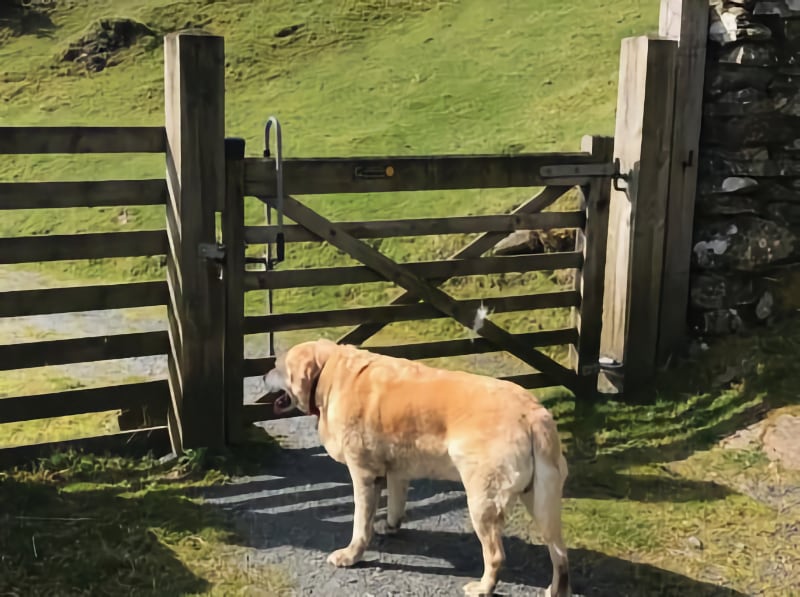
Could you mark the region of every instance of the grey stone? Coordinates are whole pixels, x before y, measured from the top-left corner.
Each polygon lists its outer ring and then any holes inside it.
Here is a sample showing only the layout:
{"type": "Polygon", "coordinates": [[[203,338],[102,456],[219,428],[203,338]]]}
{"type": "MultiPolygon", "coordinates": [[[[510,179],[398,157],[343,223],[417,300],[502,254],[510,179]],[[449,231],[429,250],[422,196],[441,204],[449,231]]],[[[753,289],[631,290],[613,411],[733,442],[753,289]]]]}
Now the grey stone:
{"type": "Polygon", "coordinates": [[[153,43],[157,43],[157,33],[141,22],[126,18],[106,18],[98,21],[80,38],[71,44],[61,55],[61,61],[74,62],[83,65],[88,71],[98,72],[117,63],[112,56],[121,50],[132,46],[142,39],[149,39],[153,43]]]}
{"type": "Polygon", "coordinates": [[[793,95],[795,92],[800,91],[800,76],[783,74],[777,73],[772,79],[767,87],[767,91],[773,94],[784,93],[788,95],[793,95]]]}
{"type": "Polygon", "coordinates": [[[720,96],[715,102],[706,104],[704,108],[704,114],[708,116],[737,116],[758,115],[776,113],[791,116],[800,117],[800,89],[776,89],[773,94],[768,95],[764,92],[753,88],[747,88],[739,90],[728,92],[720,96]]]}
{"type": "Polygon", "coordinates": [[[800,225],[800,204],[794,203],[777,202],[767,204],[765,210],[765,215],[778,222],[796,225],[800,225]]]}
{"type": "Polygon", "coordinates": [[[727,272],[725,273],[695,274],[691,277],[690,288],[690,303],[693,308],[704,310],[713,310],[728,309],[743,305],[754,304],[759,300],[760,292],[755,280],[750,276],[727,272]]]}
{"type": "Polygon", "coordinates": [[[754,161],[746,158],[735,159],[723,153],[712,150],[706,150],[701,153],[701,171],[704,175],[716,177],[727,175],[758,177],[795,177],[800,176],[800,159],[777,155],[767,160],[760,160],[754,161]]]}
{"type": "Polygon", "coordinates": [[[758,217],[744,216],[731,219],[699,222],[694,233],[693,264],[702,270],[715,271],[735,270],[745,272],[763,271],[776,264],[785,262],[794,255],[797,242],[795,234],[785,225],[758,217]]]}
{"type": "Polygon", "coordinates": [[[502,240],[495,246],[494,255],[512,255],[570,251],[575,249],[575,233],[570,230],[554,230],[548,231],[530,230],[521,230],[513,233],[502,240]]]}
{"type": "Polygon", "coordinates": [[[788,42],[790,47],[797,45],[800,41],[800,19],[787,19],[782,21],[782,37],[788,42]]]}
{"type": "Polygon", "coordinates": [[[775,302],[773,295],[767,290],[760,298],[755,307],[755,315],[760,320],[766,320],[772,315],[775,302]]]}
{"type": "Polygon", "coordinates": [[[693,548],[699,550],[703,550],[704,546],[701,540],[695,536],[690,536],[687,541],[689,545],[693,548]]]}
{"type": "Polygon", "coordinates": [[[759,186],[759,181],[751,177],[733,176],[711,177],[707,176],[699,177],[698,184],[698,195],[714,195],[727,193],[746,194],[752,194],[759,186]]]}
{"type": "Polygon", "coordinates": [[[800,118],[783,114],[764,114],[729,118],[704,118],[702,136],[704,142],[722,146],[726,148],[741,148],[764,147],[771,145],[782,145],[794,142],[800,135],[800,118]]]}
{"type": "Polygon", "coordinates": [[[747,177],[727,177],[722,181],[721,188],[724,193],[733,193],[746,192],[749,190],[755,189],[758,185],[758,183],[755,179],[747,177]]]}
{"type": "Polygon", "coordinates": [[[757,43],[746,42],[734,46],[722,49],[719,53],[718,60],[722,63],[735,64],[748,66],[769,67],[778,65],[778,58],[775,49],[772,45],[757,43]]]}
{"type": "Polygon", "coordinates": [[[765,40],[771,38],[772,32],[766,25],[752,22],[750,12],[742,6],[728,4],[712,3],[712,7],[709,30],[709,38],[722,45],[726,45],[747,39],[758,40],[765,40]]]}
{"type": "Polygon", "coordinates": [[[719,310],[707,311],[700,313],[693,313],[691,318],[692,320],[692,330],[697,334],[703,335],[720,336],[728,335],[736,333],[743,329],[744,325],[741,317],[736,309],[721,309],[719,310]]]}
{"type": "Polygon", "coordinates": [[[748,88],[764,91],[768,88],[775,78],[777,74],[768,69],[730,64],[712,64],[707,65],[705,84],[706,95],[710,98],[714,98],[731,91],[748,88]]]}
{"type": "Polygon", "coordinates": [[[728,148],[764,147],[770,145],[781,145],[794,142],[800,135],[800,119],[794,116],[779,114],[765,114],[731,118],[715,117],[707,117],[703,119],[702,132],[702,142],[728,148]]]}
{"type": "Polygon", "coordinates": [[[768,96],[766,92],[752,87],[734,90],[723,93],[712,102],[704,104],[703,111],[706,116],[737,116],[751,114],[766,114],[774,112],[776,108],[774,100],[768,96]]]}
{"type": "Polygon", "coordinates": [[[696,210],[700,213],[706,215],[724,215],[747,214],[755,214],[759,213],[760,205],[757,199],[751,196],[747,195],[731,193],[719,193],[717,194],[698,194],[696,201],[696,210]]]}
{"type": "Polygon", "coordinates": [[[774,1],[762,1],[756,2],[753,10],[753,14],[758,15],[776,15],[783,18],[800,17],[800,4],[795,0],[776,0],[774,1]]]}
{"type": "Polygon", "coordinates": [[[767,180],[762,180],[756,190],[756,196],[765,201],[772,202],[779,202],[800,203],[800,193],[797,189],[790,186],[767,180]]]}

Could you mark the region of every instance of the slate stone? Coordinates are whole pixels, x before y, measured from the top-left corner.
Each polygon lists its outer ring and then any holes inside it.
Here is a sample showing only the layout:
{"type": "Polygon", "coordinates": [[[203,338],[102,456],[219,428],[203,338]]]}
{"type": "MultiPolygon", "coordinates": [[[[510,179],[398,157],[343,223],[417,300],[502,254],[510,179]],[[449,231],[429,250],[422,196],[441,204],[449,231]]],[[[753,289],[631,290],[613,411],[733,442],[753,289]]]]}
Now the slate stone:
{"type": "Polygon", "coordinates": [[[692,276],[690,283],[690,303],[693,308],[708,310],[730,309],[738,306],[757,303],[763,291],[757,285],[753,277],[734,274],[714,274],[696,274],[692,276]]]}
{"type": "Polygon", "coordinates": [[[741,216],[732,219],[706,220],[697,223],[694,235],[692,257],[693,265],[701,270],[718,271],[732,270],[746,272],[764,271],[774,265],[787,262],[792,256],[796,258],[797,236],[788,226],[762,218],[750,216],[741,216]]]}
{"type": "Polygon", "coordinates": [[[776,66],[778,63],[778,57],[775,48],[770,44],[746,42],[722,49],[718,54],[717,59],[721,63],[735,64],[749,66],[765,67],[776,66]]]}

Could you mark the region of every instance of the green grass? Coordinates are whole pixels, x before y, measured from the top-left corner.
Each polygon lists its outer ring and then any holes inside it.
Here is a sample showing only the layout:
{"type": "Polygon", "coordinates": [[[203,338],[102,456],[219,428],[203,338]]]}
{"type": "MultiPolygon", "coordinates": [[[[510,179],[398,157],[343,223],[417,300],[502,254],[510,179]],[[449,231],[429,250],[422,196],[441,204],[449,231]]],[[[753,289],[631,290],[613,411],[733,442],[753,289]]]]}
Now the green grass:
{"type": "MultiPolygon", "coordinates": [[[[784,322],[781,338],[768,329],[749,337],[733,338],[712,347],[709,352],[662,375],[641,404],[606,399],[590,408],[562,399],[550,402],[565,438],[570,468],[564,514],[566,539],[576,552],[576,577],[620,581],[620,591],[629,590],[638,595],[723,594],[710,589],[706,592],[670,573],[730,588],[749,594],[792,596],[800,584],[800,546],[791,527],[800,515],[800,471],[792,471],[768,460],[761,450],[721,448],[718,441],[736,431],[765,418],[769,422],[783,412],[800,416],[795,359],[800,341],[800,318],[784,322]]],[[[524,537],[536,538],[536,532],[522,513],[517,511],[510,525],[524,537]]]]}
{"type": "MultiPolygon", "coordinates": [[[[162,51],[149,42],[121,53],[120,64],[97,74],[82,73],[57,61],[59,52],[85,32],[88,23],[110,15],[138,19],[161,33],[191,23],[226,36],[227,134],[245,137],[253,154],[261,152],[263,120],[270,114],[279,114],[284,125],[287,156],[575,150],[582,134],[612,132],[619,39],[654,28],[657,3],[618,2],[613,12],[587,1],[561,7],[544,2],[510,1],[493,4],[476,1],[400,0],[352,0],[343,3],[268,1],[210,3],[197,0],[177,2],[102,2],[94,0],[50,13],[54,28],[45,36],[28,35],[8,38],[0,48],[0,60],[10,68],[0,80],[0,124],[162,124],[162,51]],[[287,25],[305,24],[295,35],[279,38],[272,35],[287,25]],[[580,30],[571,27],[580,13],[580,30]]],[[[330,217],[342,219],[409,217],[504,210],[525,198],[527,190],[328,198],[311,204],[330,217]]],[[[0,167],[0,180],[163,176],[163,165],[158,158],[123,156],[27,156],[7,158],[0,167]]],[[[128,208],[124,220],[119,209],[64,209],[57,219],[39,212],[18,212],[0,222],[1,235],[161,228],[164,222],[162,208],[128,208]]],[[[155,277],[164,274],[153,261],[139,267],[108,259],[102,262],[48,266],[44,269],[80,278],[155,277]]],[[[428,241],[403,239],[385,241],[381,248],[395,257],[422,259],[448,253],[458,239],[428,241]]],[[[289,251],[291,265],[334,264],[332,251],[289,251]]],[[[307,301],[307,294],[287,294],[282,301],[289,309],[307,301]]],[[[257,222],[264,213],[255,200],[248,205],[248,218],[257,222]]],[[[334,298],[330,292],[321,291],[314,301],[334,298]]],[[[368,291],[363,294],[373,300],[381,293],[368,291]]]]}
{"type": "MultiPolygon", "coordinates": [[[[0,588],[2,594],[60,595],[275,595],[292,588],[287,575],[277,567],[251,563],[255,555],[233,531],[231,522],[222,513],[189,496],[200,488],[224,481],[230,460],[209,459],[203,452],[188,455],[173,465],[161,465],[152,459],[134,460],[85,456],[77,454],[56,455],[29,468],[0,473],[0,518],[3,530],[0,534],[0,588]]],[[[254,450],[264,460],[272,452],[269,444],[254,450]]]]}
{"type": "MultiPolygon", "coordinates": [[[[233,2],[132,0],[58,2],[39,30],[16,35],[0,15],[0,125],[159,125],[163,123],[162,53],[158,44],[147,40],[117,55],[119,64],[94,75],[58,61],[59,55],[104,17],[136,18],[160,33],[198,25],[226,37],[227,135],[245,137],[250,155],[261,154],[264,119],[273,113],[281,117],[287,156],[574,151],[582,135],[613,133],[620,38],[656,30],[658,1],[642,1],[446,0],[238,0],[233,2]],[[280,29],[302,23],[294,35],[275,37],[280,29]]],[[[576,553],[576,577],[588,578],[603,570],[629,580],[643,594],[698,594],[666,572],[728,586],[749,594],[787,595],[799,584],[800,554],[785,525],[800,515],[791,502],[765,501],[754,488],[796,488],[800,478],[768,462],[760,452],[721,450],[718,439],[778,409],[797,409],[795,356],[800,342],[800,322],[792,321],[779,338],[768,332],[730,341],[664,375],[640,404],[607,400],[586,409],[561,395],[544,394],[559,419],[572,467],[564,510],[567,536],[576,553]],[[631,562],[622,572],[610,562],[631,562]],[[701,540],[703,549],[690,546],[691,537],[701,540]]],[[[0,553],[0,592],[32,594],[270,594],[288,586],[281,570],[247,564],[248,553],[221,514],[188,497],[197,487],[225,481],[218,461],[201,468],[191,457],[176,470],[153,461],[58,455],[31,468],[0,473],[0,553]]],[[[526,199],[533,189],[302,198],[333,220],[380,219],[505,212],[526,199]]],[[[67,180],[163,177],[163,160],[152,156],[9,156],[0,161],[0,180],[67,180]]],[[[163,228],[163,207],[6,212],[0,220],[0,236],[163,228]]],[[[0,267],[3,288],[164,278],[163,262],[153,258],[0,267]]],[[[383,304],[398,292],[388,283],[276,292],[277,312],[383,304]]],[[[60,439],[116,430],[114,412],[2,426],[3,444],[60,439]]],[[[554,273],[456,279],[444,288],[460,298],[552,291],[562,284],[554,273]]],[[[444,237],[384,240],[379,249],[401,262],[444,258],[470,239],[467,234],[444,237]]],[[[84,383],[57,368],[0,376],[0,395],[29,394],[81,387],[84,383]]],[[[388,326],[374,342],[417,341],[463,336],[464,331],[447,320],[388,326]]],[[[321,267],[353,263],[331,248],[292,244],[284,267],[321,267]]],[[[518,332],[563,325],[565,309],[496,316],[496,321],[518,332]]],[[[497,375],[521,372],[514,359],[465,357],[445,363],[497,375]]],[[[15,340],[43,337],[34,324],[2,333],[15,340]]],[[[263,206],[248,200],[247,223],[263,222],[263,206]]],[[[264,293],[249,294],[248,313],[263,313],[264,293]]],[[[533,533],[530,524],[516,515],[511,524],[523,537],[533,533]]],[[[284,341],[316,336],[311,332],[288,335],[284,341]]]]}
{"type": "MultiPolygon", "coordinates": [[[[59,60],[64,50],[93,30],[99,20],[114,17],[138,20],[160,34],[187,26],[199,26],[226,37],[226,134],[246,138],[251,156],[262,152],[264,119],[274,113],[282,119],[286,156],[575,151],[583,134],[610,134],[613,130],[620,39],[655,29],[658,2],[616,0],[612,8],[585,0],[562,5],[536,0],[505,0],[494,4],[476,0],[350,0],[334,3],[321,0],[173,1],[90,0],[56,4],[39,27],[19,36],[0,20],[0,125],[159,125],[163,123],[163,55],[157,38],[148,38],[114,56],[118,64],[96,74],[59,60]],[[281,29],[303,25],[290,36],[275,36],[281,29]]],[[[536,189],[500,190],[306,198],[311,206],[334,220],[380,219],[506,212],[530,196],[536,189]]],[[[164,208],[158,207],[7,211],[0,221],[0,236],[159,229],[164,225],[164,208]]],[[[0,180],[65,180],[163,177],[164,163],[158,156],[9,156],[0,161],[0,180]]],[[[30,264],[0,268],[0,278],[9,288],[51,285],[164,279],[163,260],[157,257],[30,264]]],[[[384,304],[400,291],[390,284],[362,285],[276,291],[276,312],[302,311],[384,304]]],[[[550,291],[560,287],[552,273],[460,278],[444,287],[460,299],[550,291]]],[[[401,262],[444,258],[470,240],[470,234],[438,237],[389,239],[379,242],[380,251],[401,262]]],[[[438,321],[388,325],[373,343],[464,337],[465,331],[454,322],[438,321]]],[[[289,246],[284,267],[319,267],[353,263],[332,248],[305,243],[289,246]]],[[[519,332],[564,326],[568,309],[494,316],[497,322],[519,332]]],[[[493,374],[526,372],[527,368],[513,358],[448,360],[447,366],[470,366],[493,374]]],[[[319,334],[333,337],[344,329],[279,335],[281,345],[319,334]]],[[[265,292],[248,293],[247,313],[264,313],[265,292]]],[[[247,223],[263,222],[263,206],[254,198],[247,203],[247,223]]],[[[554,347],[550,354],[563,359],[564,347],[554,347]]]]}
{"type": "MultiPolygon", "coordinates": [[[[590,408],[562,398],[546,401],[557,415],[570,467],[564,506],[565,533],[571,553],[574,580],[588,593],[615,589],[619,595],[724,595],[719,586],[749,594],[791,596],[800,579],[800,549],[792,528],[800,516],[800,472],[787,471],[755,449],[737,450],[720,448],[719,440],[753,422],[787,412],[800,415],[795,358],[800,337],[800,318],[785,323],[782,337],[763,333],[722,344],[659,379],[648,403],[637,404],[604,399],[590,408]]],[[[253,443],[231,457],[216,460],[201,452],[187,455],[177,466],[166,467],[153,461],[71,455],[52,457],[32,467],[0,473],[0,554],[0,592],[25,586],[28,594],[260,594],[273,594],[290,584],[285,570],[259,565],[224,514],[191,498],[198,488],[225,482],[230,474],[252,474],[269,466],[271,444],[253,443]]],[[[525,515],[517,510],[509,520],[509,532],[536,541],[538,534],[525,515]]]]}

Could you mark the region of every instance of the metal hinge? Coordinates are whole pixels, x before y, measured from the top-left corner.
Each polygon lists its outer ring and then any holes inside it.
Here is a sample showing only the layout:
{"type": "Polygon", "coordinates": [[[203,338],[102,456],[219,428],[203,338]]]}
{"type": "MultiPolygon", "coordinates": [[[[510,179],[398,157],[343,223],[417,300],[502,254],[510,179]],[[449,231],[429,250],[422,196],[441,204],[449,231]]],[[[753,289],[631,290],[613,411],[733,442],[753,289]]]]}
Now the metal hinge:
{"type": "Polygon", "coordinates": [[[540,175],[544,178],[561,178],[576,177],[580,178],[591,177],[607,177],[615,175],[615,165],[611,163],[598,163],[594,164],[572,164],[544,166],[540,169],[540,175]]]}
{"type": "Polygon", "coordinates": [[[616,190],[624,190],[619,184],[619,180],[626,181],[628,177],[620,172],[620,163],[618,157],[614,162],[587,164],[567,164],[544,166],[540,168],[540,176],[550,184],[560,184],[575,185],[588,183],[591,178],[602,177],[608,177],[612,179],[613,185],[616,190]]]}

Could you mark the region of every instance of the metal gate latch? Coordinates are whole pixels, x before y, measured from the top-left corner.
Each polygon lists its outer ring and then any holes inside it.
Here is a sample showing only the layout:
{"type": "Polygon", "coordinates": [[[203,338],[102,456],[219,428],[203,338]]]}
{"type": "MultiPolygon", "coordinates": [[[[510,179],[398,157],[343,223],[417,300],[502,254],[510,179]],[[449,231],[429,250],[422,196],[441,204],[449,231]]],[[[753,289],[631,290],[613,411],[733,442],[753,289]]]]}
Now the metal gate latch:
{"type": "Polygon", "coordinates": [[[226,252],[225,244],[220,243],[200,243],[198,247],[198,256],[207,260],[215,262],[218,270],[218,279],[222,281],[224,274],[224,270],[223,266],[225,262],[226,252]]]}
{"type": "Polygon", "coordinates": [[[225,245],[221,243],[199,243],[198,255],[203,258],[213,261],[221,265],[225,263],[226,250],[225,245]]]}

